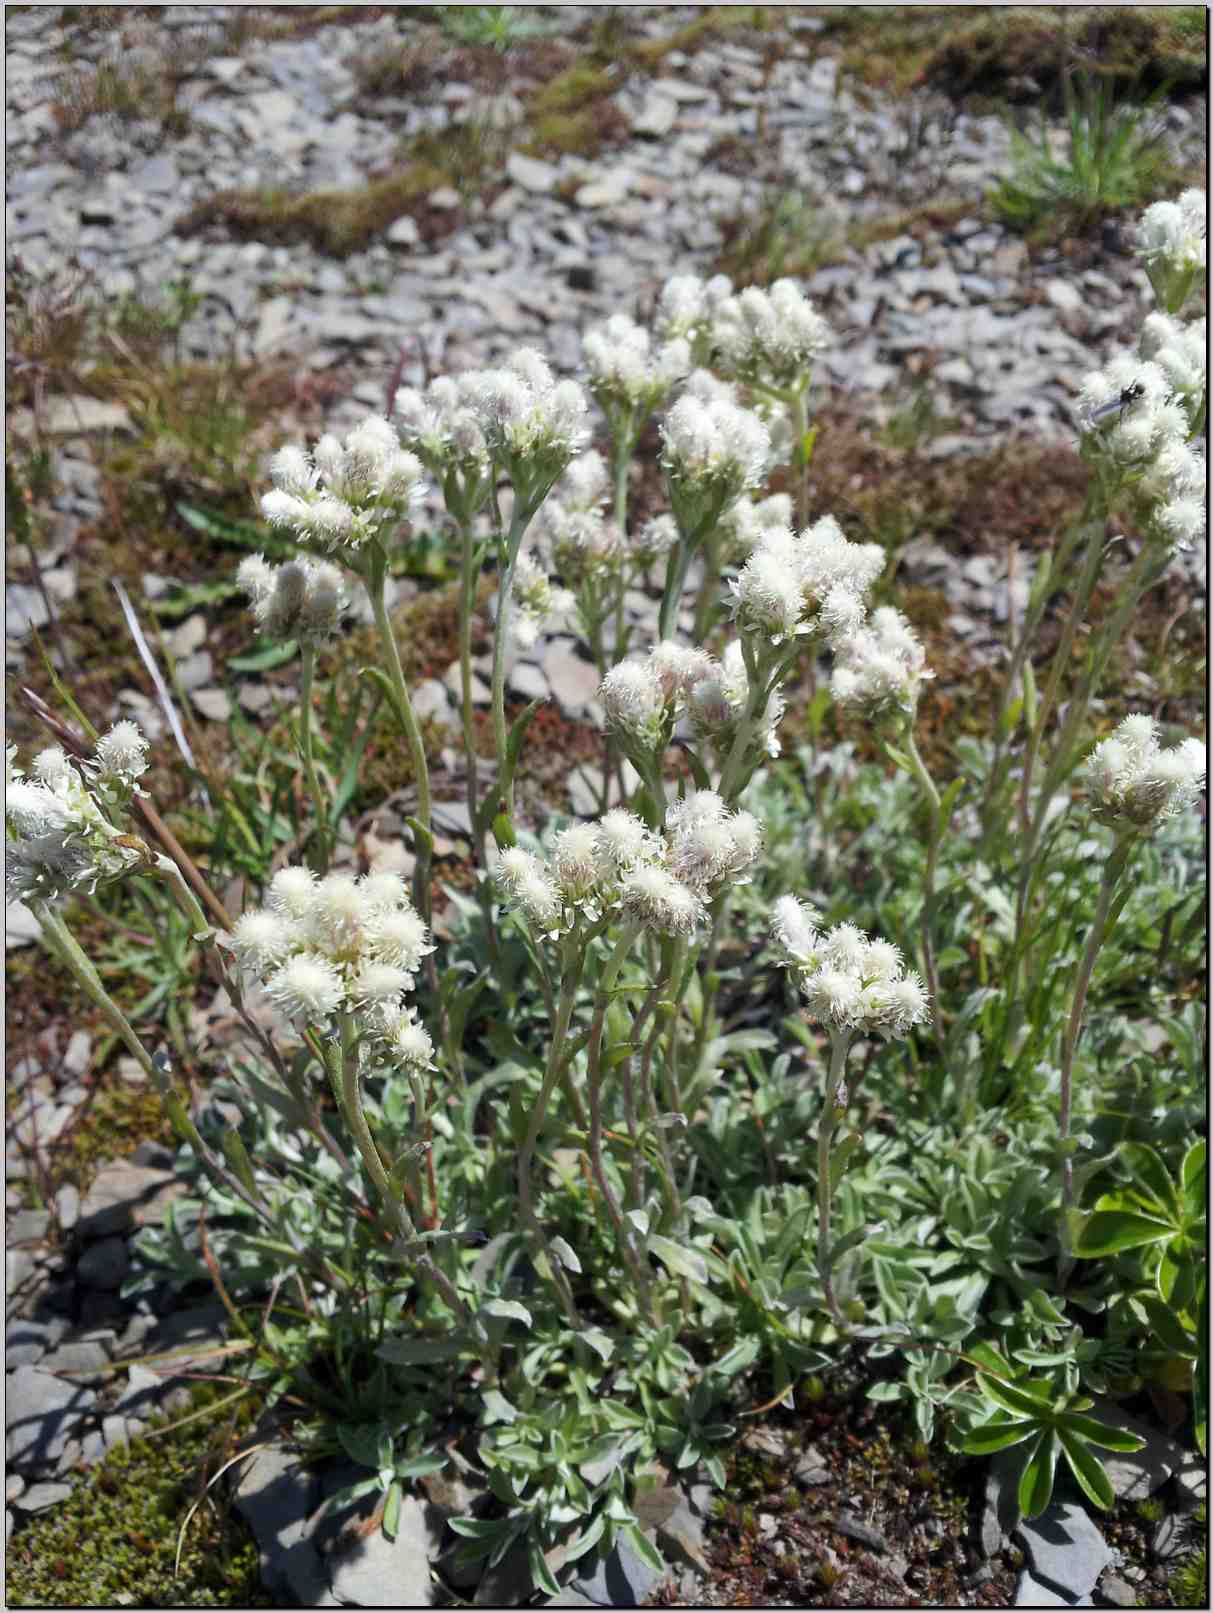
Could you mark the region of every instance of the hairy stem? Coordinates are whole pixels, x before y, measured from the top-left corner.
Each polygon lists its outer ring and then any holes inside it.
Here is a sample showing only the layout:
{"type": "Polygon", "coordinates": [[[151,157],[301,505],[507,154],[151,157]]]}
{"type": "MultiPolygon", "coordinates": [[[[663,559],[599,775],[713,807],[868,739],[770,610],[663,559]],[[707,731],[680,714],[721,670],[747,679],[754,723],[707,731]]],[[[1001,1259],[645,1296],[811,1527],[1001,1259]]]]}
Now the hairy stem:
{"type": "Polygon", "coordinates": [[[931,1003],[932,1022],[936,1040],[941,1054],[944,1049],[944,1034],[935,951],[935,884],[939,847],[944,829],[942,805],[938,791],[916,745],[912,717],[904,735],[913,773],[927,802],[929,822],[927,860],[924,876],[922,935],[924,966],[931,1003]]]}
{"type": "Polygon", "coordinates": [[[415,836],[416,859],[413,878],[415,907],[428,927],[431,912],[429,872],[431,853],[432,815],[431,792],[428,765],[420,729],[410,698],[385,601],[387,557],[381,547],[375,546],[366,578],[376,626],[386,659],[388,676],[398,720],[409,751],[418,794],[417,819],[423,832],[415,836]]]}
{"type": "Polygon", "coordinates": [[[316,873],[322,876],[327,872],[330,855],[330,816],[316,771],[313,748],[312,702],[315,649],[311,643],[304,643],[301,648],[300,735],[300,753],[316,820],[316,873]]]}
{"type": "Polygon", "coordinates": [[[1074,1265],[1071,1243],[1071,1222],[1074,1205],[1073,1160],[1069,1147],[1071,1133],[1073,1088],[1073,1065],[1095,961],[1104,939],[1109,913],[1117,885],[1126,866],[1131,848],[1131,839],[1121,839],[1114,847],[1102,875],[1096,910],[1080,962],[1069,1019],[1063,1038],[1060,1078],[1059,1116],[1059,1139],[1062,1149],[1061,1172],[1061,1217],[1059,1231],[1058,1284],[1064,1288],[1074,1265]]]}
{"type": "Polygon", "coordinates": [[[830,1145],[837,1109],[841,1107],[840,1097],[850,1037],[844,1032],[835,1031],[830,1034],[831,1056],[818,1135],[818,1231],[817,1250],[818,1266],[827,1305],[833,1320],[840,1331],[845,1331],[847,1326],[835,1293],[830,1262],[830,1216],[831,1212],[830,1145]]]}

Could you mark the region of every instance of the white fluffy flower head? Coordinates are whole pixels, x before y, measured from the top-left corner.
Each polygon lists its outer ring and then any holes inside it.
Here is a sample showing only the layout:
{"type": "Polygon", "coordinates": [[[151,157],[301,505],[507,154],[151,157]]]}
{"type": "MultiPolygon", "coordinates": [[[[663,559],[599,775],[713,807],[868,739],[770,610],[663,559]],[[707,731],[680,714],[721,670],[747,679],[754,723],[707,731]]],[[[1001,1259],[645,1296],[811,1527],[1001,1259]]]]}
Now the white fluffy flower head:
{"type": "Polygon", "coordinates": [[[844,924],[825,931],[819,930],[820,914],[789,896],[776,901],[772,927],[773,938],[796,975],[810,1013],[832,1033],[847,1036],[876,1034],[886,1038],[902,1038],[929,1014],[929,997],[918,975],[904,969],[898,947],[880,940],[871,940],[854,925],[844,924]]]}
{"type": "Polygon", "coordinates": [[[710,332],[719,367],[724,374],[748,383],[758,383],[790,394],[805,386],[813,360],[831,341],[830,327],[791,279],[776,280],[767,292],[752,286],[725,300],[716,310],[710,332]]]}
{"type": "Polygon", "coordinates": [[[1148,833],[1161,822],[1188,808],[1197,800],[1206,777],[1207,753],[1205,745],[1193,737],[1168,750],[1160,748],[1157,725],[1149,715],[1130,715],[1121,722],[1110,737],[1096,746],[1087,764],[1086,776],[1093,817],[1122,834],[1148,833]]]}

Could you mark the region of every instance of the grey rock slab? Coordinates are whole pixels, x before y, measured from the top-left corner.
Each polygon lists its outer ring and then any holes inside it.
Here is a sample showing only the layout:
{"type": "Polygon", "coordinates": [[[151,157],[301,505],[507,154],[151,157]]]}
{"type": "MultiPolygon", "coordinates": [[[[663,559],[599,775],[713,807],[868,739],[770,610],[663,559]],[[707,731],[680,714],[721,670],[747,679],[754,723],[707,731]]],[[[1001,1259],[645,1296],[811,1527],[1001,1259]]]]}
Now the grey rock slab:
{"type": "Polygon", "coordinates": [[[24,1491],[26,1487],[26,1481],[20,1474],[11,1473],[6,1475],[5,1482],[5,1501],[6,1505],[15,1501],[24,1491]]]}
{"type": "Polygon", "coordinates": [[[67,1499],[72,1494],[72,1486],[66,1482],[46,1481],[30,1485],[15,1503],[19,1510],[30,1513],[43,1511],[67,1499]]]}
{"type": "Polygon", "coordinates": [[[594,1604],[605,1607],[638,1607],[663,1576],[639,1558],[625,1540],[620,1540],[604,1559],[594,1553],[588,1565],[583,1558],[579,1566],[579,1572],[571,1579],[567,1588],[585,1596],[594,1604]]]}
{"type": "Polygon", "coordinates": [[[1178,1514],[1165,1516],[1159,1523],[1152,1539],[1151,1548],[1156,1558],[1163,1562],[1183,1554],[1187,1548],[1183,1520],[1178,1514]]]}
{"type": "Polygon", "coordinates": [[[1021,1520],[1017,1533],[1027,1553],[1033,1577],[1056,1586],[1072,1599],[1087,1597],[1113,1557],[1103,1537],[1084,1508],[1072,1502],[1054,1500],[1038,1518],[1021,1520]]]}
{"type": "Polygon", "coordinates": [[[577,654],[571,641],[558,641],[550,645],[544,655],[542,668],[555,697],[565,709],[574,712],[582,711],[597,699],[599,680],[597,670],[592,662],[577,654]]]}
{"type": "Polygon", "coordinates": [[[1124,1608],[1136,1608],[1138,1599],[1137,1593],[1133,1586],[1124,1579],[1114,1575],[1107,1575],[1100,1581],[1099,1590],[1101,1597],[1112,1606],[1124,1608]]]}
{"type": "Polygon", "coordinates": [[[72,1230],[76,1225],[79,1217],[80,1201],[79,1191],[73,1184],[65,1183],[59,1189],[56,1199],[56,1210],[59,1227],[65,1232],[72,1230]]]}
{"type": "Polygon", "coordinates": [[[76,1267],[77,1278],[84,1286],[106,1290],[118,1289],[128,1273],[132,1262],[125,1238],[116,1236],[101,1240],[91,1245],[81,1254],[76,1267]]]}
{"type": "Polygon", "coordinates": [[[513,151],[506,162],[506,174],[511,181],[532,194],[547,194],[553,190],[560,177],[559,169],[553,164],[513,151]]]}
{"type": "Polygon", "coordinates": [[[529,701],[535,699],[544,700],[548,698],[550,692],[547,679],[539,667],[529,662],[519,662],[511,670],[508,681],[510,691],[529,701]]]}
{"type": "Polygon", "coordinates": [[[62,1068],[64,1072],[76,1077],[84,1076],[89,1067],[92,1044],[92,1039],[87,1031],[77,1030],[72,1034],[62,1060],[62,1068]]]}
{"type": "Polygon", "coordinates": [[[6,1460],[19,1465],[36,1468],[49,1466],[61,1455],[70,1435],[81,1419],[92,1410],[96,1397],[91,1389],[68,1383],[34,1366],[20,1366],[7,1375],[5,1404],[6,1460]]]}
{"type": "Polygon", "coordinates": [[[704,1527],[700,1517],[693,1511],[686,1495],[680,1493],[671,1514],[655,1527],[657,1543],[669,1559],[674,1559],[705,1572],[710,1572],[710,1566],[704,1550],[704,1527]]]}
{"type": "Polygon", "coordinates": [[[1132,1501],[1143,1500],[1160,1488],[1184,1464],[1185,1452],[1176,1441],[1159,1429],[1111,1401],[1098,1397],[1089,1414],[1101,1422],[1139,1436],[1145,1442],[1140,1450],[1129,1452],[1108,1452],[1102,1456],[1104,1469],[1118,1499],[1132,1501]]]}
{"type": "Polygon", "coordinates": [[[104,1237],[129,1230],[142,1222],[151,1206],[163,1204],[165,1194],[177,1187],[170,1172],[152,1169],[123,1161],[104,1166],[95,1178],[80,1207],[79,1234],[91,1238],[104,1237]]]}
{"type": "Polygon", "coordinates": [[[652,88],[645,96],[639,112],[633,123],[633,133],[661,139],[670,133],[679,116],[679,106],[677,100],[661,91],[652,88]]]}
{"type": "Polygon", "coordinates": [[[1198,1458],[1185,1455],[1183,1464],[1175,1471],[1176,1503],[1182,1512],[1191,1512],[1207,1502],[1208,1466],[1198,1458]]]}
{"type": "Polygon", "coordinates": [[[225,692],[216,688],[204,688],[193,691],[191,698],[196,709],[209,720],[226,723],[231,713],[231,703],[225,692]]]}
{"type": "Polygon", "coordinates": [[[1029,1571],[1023,1570],[1017,1585],[1014,1607],[1035,1608],[1090,1606],[1094,1605],[1089,1596],[1073,1597],[1064,1594],[1036,1580],[1029,1571]]]}
{"type": "Polygon", "coordinates": [[[262,1581],[270,1592],[289,1585],[287,1568],[301,1589],[310,1589],[309,1580],[313,1581],[317,1591],[326,1583],[318,1552],[309,1537],[308,1520],[316,1505],[316,1480],[311,1470],[301,1464],[300,1459],[278,1445],[256,1451],[242,1468],[234,1488],[234,1504],[252,1530],[258,1544],[262,1581]]]}
{"type": "Polygon", "coordinates": [[[96,1340],[81,1340],[60,1345],[55,1351],[44,1358],[41,1364],[44,1370],[69,1376],[76,1381],[85,1381],[106,1376],[110,1365],[110,1357],[103,1345],[96,1340]]]}
{"type": "Polygon", "coordinates": [[[22,1210],[6,1219],[5,1228],[6,1244],[32,1243],[41,1242],[44,1238],[51,1220],[49,1212],[42,1210],[22,1210]]]}
{"type": "Polygon", "coordinates": [[[402,1501],[397,1532],[390,1541],[380,1528],[351,1546],[329,1553],[325,1563],[334,1595],[344,1605],[371,1607],[423,1607],[432,1605],[434,1592],[428,1559],[434,1543],[422,1504],[411,1495],[402,1501]]]}
{"type": "Polygon", "coordinates": [[[126,1417],[152,1414],[168,1388],[166,1381],[155,1371],[139,1364],[132,1364],[128,1370],[126,1384],[115,1404],[115,1413],[126,1417]]]}

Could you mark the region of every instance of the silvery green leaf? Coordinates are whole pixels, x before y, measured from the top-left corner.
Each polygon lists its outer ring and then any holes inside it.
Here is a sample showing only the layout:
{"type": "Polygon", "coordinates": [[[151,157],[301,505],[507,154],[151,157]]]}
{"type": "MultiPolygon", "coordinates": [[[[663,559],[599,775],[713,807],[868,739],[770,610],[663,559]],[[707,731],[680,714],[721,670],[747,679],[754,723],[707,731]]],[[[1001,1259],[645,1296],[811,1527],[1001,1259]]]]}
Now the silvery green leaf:
{"type": "Polygon", "coordinates": [[[518,1416],[517,1410],[497,1389],[485,1389],[482,1395],[482,1402],[487,1413],[486,1422],[490,1424],[499,1423],[514,1424],[518,1416]]]}
{"type": "Polygon", "coordinates": [[[579,1258],[576,1253],[563,1237],[557,1236],[549,1239],[549,1246],[564,1267],[576,1273],[581,1273],[582,1267],[579,1258]]]}
{"type": "Polygon", "coordinates": [[[519,1321],[529,1327],[533,1326],[533,1320],[530,1311],[518,1301],[502,1299],[494,1299],[485,1303],[482,1308],[485,1314],[500,1319],[519,1321]]]}
{"type": "Polygon", "coordinates": [[[661,1235],[653,1235],[649,1241],[649,1249],[673,1274],[706,1285],[708,1281],[708,1269],[702,1253],[698,1249],[684,1247],[661,1235]]]}
{"type": "Polygon", "coordinates": [[[606,1333],[599,1329],[590,1328],[582,1331],[580,1335],[584,1342],[597,1353],[604,1363],[608,1362],[614,1352],[614,1342],[606,1333]]]}
{"type": "Polygon", "coordinates": [[[626,1211],[626,1217],[635,1227],[642,1237],[647,1237],[650,1223],[648,1214],[641,1210],[626,1211]]]}

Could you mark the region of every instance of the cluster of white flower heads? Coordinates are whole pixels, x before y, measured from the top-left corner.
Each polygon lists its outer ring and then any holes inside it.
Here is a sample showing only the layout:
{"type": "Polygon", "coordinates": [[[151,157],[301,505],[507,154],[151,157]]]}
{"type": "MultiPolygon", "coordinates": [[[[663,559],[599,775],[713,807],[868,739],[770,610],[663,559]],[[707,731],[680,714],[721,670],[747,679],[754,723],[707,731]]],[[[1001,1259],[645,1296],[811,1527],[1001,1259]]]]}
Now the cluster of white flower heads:
{"type": "Polygon", "coordinates": [[[779,279],[766,291],[753,286],[725,299],[715,310],[710,330],[716,364],[724,374],[747,383],[773,388],[787,393],[800,389],[806,383],[813,359],[831,343],[831,328],[791,279],[779,279]]]}
{"type": "Polygon", "coordinates": [[[531,551],[521,551],[516,561],[511,590],[515,608],[510,620],[510,633],[519,649],[526,650],[533,648],[543,633],[560,626],[575,606],[574,596],[569,590],[554,584],[545,569],[531,551]]]}
{"type": "Polygon", "coordinates": [[[718,309],[732,294],[732,282],[723,275],[713,277],[705,282],[694,275],[681,275],[668,279],[659,295],[655,318],[656,331],[665,341],[685,337],[698,349],[709,339],[712,322],[718,309]]]}
{"type": "Polygon", "coordinates": [[[708,401],[686,392],[670,409],[662,424],[663,462],[672,482],[711,492],[722,502],[730,503],[746,491],[759,488],[766,474],[771,450],[768,429],[757,415],[722,397],[708,401]]]}
{"type": "Polygon", "coordinates": [[[245,558],[237,570],[237,583],[250,598],[253,614],[259,628],[270,637],[285,640],[294,638],[302,644],[315,645],[327,639],[336,631],[345,601],[341,573],[326,561],[299,559],[275,567],[259,554],[245,558]]]}
{"type": "Polygon", "coordinates": [[[832,644],[856,634],[864,622],[867,595],[883,569],[886,554],[880,545],[850,543],[833,517],[827,515],[798,535],[786,527],[765,530],[736,578],[730,582],[734,616],[740,629],[769,637],[777,643],[798,635],[815,635],[832,644]]]}
{"type": "Polygon", "coordinates": [[[635,815],[618,807],[596,822],[573,825],[555,835],[546,860],[517,845],[502,852],[497,875],[510,904],[547,940],[570,932],[583,919],[592,924],[614,909],[660,935],[689,935],[706,916],[706,900],[725,881],[742,882],[761,849],[761,833],[756,819],[747,812],[730,812],[715,792],[699,791],[674,804],[664,837],[653,832],[635,815]]]}
{"type": "Polygon", "coordinates": [[[582,345],[590,390],[609,417],[620,408],[644,417],[666,399],[676,384],[686,376],[692,367],[691,349],[684,337],[674,337],[655,349],[649,332],[625,315],[618,314],[584,334],[582,345]]]}
{"type": "Polygon", "coordinates": [[[417,456],[401,448],[394,429],[382,418],[370,416],[341,439],[329,433],[319,439],[310,455],[295,444],[282,448],[271,461],[270,472],[274,487],[260,499],[262,513],[269,524],[292,531],[299,539],[332,550],[355,550],[407,515],[423,496],[423,467],[417,456]]]}
{"type": "Polygon", "coordinates": [[[1149,832],[1157,824],[1185,810],[1198,799],[1207,771],[1207,747],[1192,737],[1167,750],[1160,748],[1157,722],[1146,714],[1134,714],[1123,719],[1110,737],[1097,744],[1087,763],[1086,778],[1093,817],[1117,831],[1133,833],[1149,832]]]}
{"type": "MultiPolygon", "coordinates": [[[[631,657],[609,670],[599,687],[599,696],[608,725],[623,732],[647,749],[667,741],[680,717],[687,716],[698,733],[726,749],[748,704],[750,690],[741,644],[732,640],[718,661],[701,649],[666,641],[658,643],[645,657],[631,657]]],[[[758,740],[771,757],[780,754],[776,728],[785,708],[782,697],[775,693],[769,699],[758,740]]]]}
{"type": "Polygon", "coordinates": [[[780,492],[758,500],[741,497],[721,514],[717,529],[722,543],[722,558],[725,563],[741,562],[749,556],[767,534],[789,529],[793,521],[794,508],[791,494],[780,492]]]}
{"type": "Polygon", "coordinates": [[[1207,332],[1204,318],[1185,323],[1176,316],[1198,275],[1203,276],[1206,259],[1206,199],[1203,191],[1186,191],[1177,202],[1156,203],[1145,213],[1138,230],[1138,252],[1145,263],[1162,308],[1146,317],[1136,352],[1119,353],[1105,367],[1084,377],[1078,400],[1086,452],[1102,457],[1135,492],[1139,518],[1174,550],[1202,543],[1206,529],[1207,466],[1201,438],[1207,405],[1207,332]]]}
{"type": "Polygon", "coordinates": [[[267,994],[291,1019],[305,1023],[329,1021],[341,1012],[358,1013],[382,1055],[416,1068],[427,1067],[433,1053],[430,1039],[405,1008],[403,998],[412,988],[423,958],[433,950],[426,927],[412,906],[403,880],[393,872],[378,872],[359,877],[334,872],[319,880],[304,866],[283,868],[271,881],[265,907],[243,913],[232,931],[232,948],[246,973],[263,981],[267,994]]]}
{"type": "Polygon", "coordinates": [[[576,588],[616,572],[623,558],[622,535],[607,515],[605,501],[608,482],[607,467],[598,452],[589,452],[575,457],[538,512],[529,531],[530,537],[545,547],[552,568],[566,584],[576,588]]]}
{"type": "Polygon", "coordinates": [[[478,371],[456,378],[442,376],[435,378],[423,392],[413,388],[399,388],[394,399],[394,418],[402,440],[435,475],[444,476],[453,469],[474,477],[485,476],[489,467],[489,457],[477,407],[479,391],[478,371]]]}
{"type": "Polygon", "coordinates": [[[1163,201],[1154,204],[1146,210],[1136,230],[1136,252],[1148,266],[1161,265],[1173,273],[1203,272],[1207,259],[1207,196],[1203,190],[1191,189],[1182,193],[1175,202],[1163,201]]]}
{"type": "Polygon", "coordinates": [[[929,996],[919,976],[905,969],[900,950],[890,942],[870,939],[860,928],[846,923],[820,930],[821,915],[809,905],[784,895],[776,901],[771,933],[795,972],[810,1013],[834,1035],[878,1035],[888,1039],[905,1037],[913,1026],[926,1020],[929,1009],[929,996]]]}
{"type": "Polygon", "coordinates": [[[501,368],[477,372],[470,380],[469,389],[490,456],[510,473],[517,490],[526,492],[533,500],[543,497],[570,461],[588,443],[587,400],[581,387],[571,380],[556,380],[545,358],[533,348],[518,349],[501,368]]]}
{"type": "Polygon", "coordinates": [[[56,900],[75,890],[91,891],[153,861],[151,851],[123,827],[122,814],[147,767],[147,742],[134,723],[124,720],[98,739],[92,760],[75,766],[60,747],[47,747],[35,757],[29,778],[18,765],[15,746],[6,746],[5,844],[5,883],[7,900],[56,900]]]}
{"type": "Polygon", "coordinates": [[[913,716],[922,682],[933,675],[926,666],[925,650],[905,616],[893,607],[883,606],[873,611],[865,626],[838,644],[831,689],[838,704],[854,709],[876,722],[913,716]]]}

